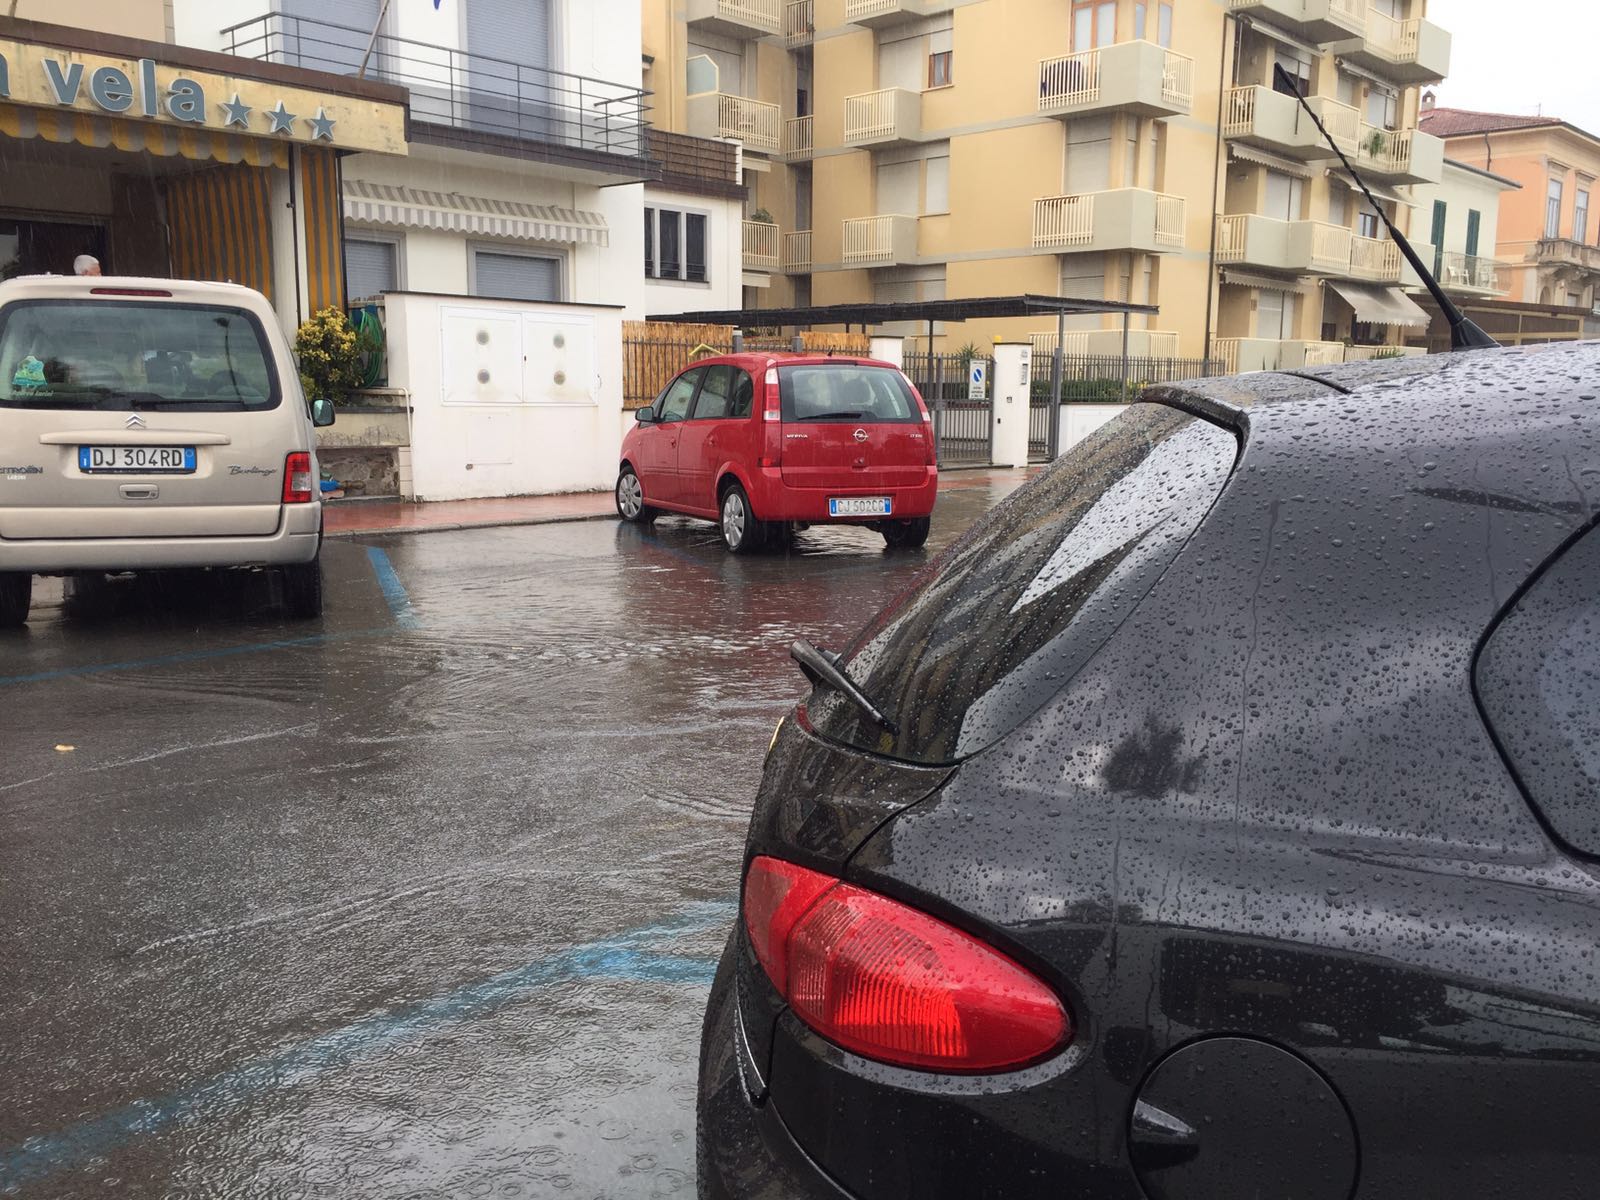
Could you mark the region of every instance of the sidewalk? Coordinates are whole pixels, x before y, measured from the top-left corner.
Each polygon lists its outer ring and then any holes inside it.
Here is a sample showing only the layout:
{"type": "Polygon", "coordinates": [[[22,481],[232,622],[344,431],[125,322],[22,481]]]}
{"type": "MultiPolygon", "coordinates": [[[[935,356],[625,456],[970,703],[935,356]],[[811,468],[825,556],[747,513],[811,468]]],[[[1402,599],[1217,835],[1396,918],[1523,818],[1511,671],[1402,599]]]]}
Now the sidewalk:
{"type": "MultiPolygon", "coordinates": [[[[325,536],[345,538],[435,532],[504,526],[532,525],[616,518],[613,495],[608,491],[510,498],[416,503],[394,500],[333,501],[324,505],[325,536]]],[[[1014,485],[1035,475],[1041,467],[1021,468],[993,468],[948,471],[940,477],[940,492],[980,489],[999,483],[1014,485]]]]}

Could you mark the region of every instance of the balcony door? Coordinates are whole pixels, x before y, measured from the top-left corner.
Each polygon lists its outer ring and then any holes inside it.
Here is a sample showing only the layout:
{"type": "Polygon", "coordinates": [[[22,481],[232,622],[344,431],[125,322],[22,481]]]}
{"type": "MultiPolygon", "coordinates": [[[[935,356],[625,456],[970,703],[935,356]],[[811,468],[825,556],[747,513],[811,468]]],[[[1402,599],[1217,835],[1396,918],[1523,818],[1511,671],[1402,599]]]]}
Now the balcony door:
{"type": "Polygon", "coordinates": [[[1281,172],[1268,170],[1266,174],[1265,201],[1264,215],[1277,220],[1296,221],[1302,219],[1304,194],[1304,180],[1281,172]]]}
{"type": "MultiPolygon", "coordinates": [[[[280,12],[284,59],[290,65],[348,75],[357,73],[380,15],[381,0],[345,0],[333,10],[324,0],[282,0],[280,12]]],[[[382,75],[376,54],[368,66],[368,77],[382,75]]]]}
{"type": "Polygon", "coordinates": [[[550,0],[472,0],[463,5],[467,84],[470,91],[469,124],[474,128],[503,135],[582,145],[582,109],[577,94],[569,96],[551,76],[553,35],[550,0]]]}
{"type": "Polygon", "coordinates": [[[1261,289],[1257,293],[1257,337],[1272,340],[1290,340],[1294,338],[1300,298],[1298,293],[1261,289]]]}

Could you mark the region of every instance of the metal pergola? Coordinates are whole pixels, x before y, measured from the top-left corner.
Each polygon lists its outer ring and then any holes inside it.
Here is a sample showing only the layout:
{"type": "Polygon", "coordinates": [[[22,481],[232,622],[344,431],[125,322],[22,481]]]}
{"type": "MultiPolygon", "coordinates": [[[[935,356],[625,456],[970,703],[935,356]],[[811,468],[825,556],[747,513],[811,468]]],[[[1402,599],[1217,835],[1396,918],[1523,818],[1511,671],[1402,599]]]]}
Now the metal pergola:
{"type": "Polygon", "coordinates": [[[807,327],[843,325],[847,332],[858,323],[866,333],[868,327],[897,322],[927,322],[929,354],[933,353],[934,326],[936,322],[1054,316],[1058,327],[1051,374],[1052,406],[1048,452],[1053,458],[1058,448],[1066,318],[1070,315],[1111,314],[1121,315],[1122,348],[1121,369],[1124,395],[1128,384],[1130,316],[1159,314],[1159,306],[1077,298],[1026,294],[1008,297],[990,297],[908,302],[868,302],[782,308],[699,311],[647,317],[648,321],[724,325],[740,329],[748,325],[807,327]]]}

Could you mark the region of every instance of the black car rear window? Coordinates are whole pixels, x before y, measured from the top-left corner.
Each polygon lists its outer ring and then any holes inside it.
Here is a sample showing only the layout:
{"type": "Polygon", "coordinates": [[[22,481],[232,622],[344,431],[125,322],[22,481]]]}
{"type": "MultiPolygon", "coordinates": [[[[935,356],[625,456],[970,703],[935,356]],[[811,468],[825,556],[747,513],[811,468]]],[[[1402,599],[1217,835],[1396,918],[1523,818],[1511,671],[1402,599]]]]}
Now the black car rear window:
{"type": "Polygon", "coordinates": [[[841,362],[780,367],[779,376],[782,417],[785,422],[847,422],[859,424],[920,422],[923,418],[910,387],[900,372],[888,367],[873,367],[841,362]]]}
{"type": "Polygon", "coordinates": [[[150,300],[23,300],[0,309],[0,407],[37,409],[86,409],[120,411],[145,408],[202,411],[264,410],[277,407],[282,396],[265,331],[252,313],[233,307],[151,301],[150,300]]]}
{"type": "Polygon", "coordinates": [[[1600,575],[1600,530],[1590,530],[1551,565],[1505,615],[1484,646],[1476,666],[1475,682],[1484,714],[1534,805],[1561,839],[1581,853],[1600,855],[1600,595],[1595,588],[1600,575]]]}
{"type": "Polygon", "coordinates": [[[846,670],[900,726],[899,736],[889,735],[826,687],[817,689],[808,706],[811,723],[822,736],[910,762],[955,762],[989,746],[1021,723],[1064,686],[1129,614],[1176,555],[1222,489],[1236,460],[1238,444],[1234,433],[1169,407],[1139,403],[1064,456],[1039,479],[998,507],[925,572],[903,597],[879,614],[845,655],[846,670]]]}

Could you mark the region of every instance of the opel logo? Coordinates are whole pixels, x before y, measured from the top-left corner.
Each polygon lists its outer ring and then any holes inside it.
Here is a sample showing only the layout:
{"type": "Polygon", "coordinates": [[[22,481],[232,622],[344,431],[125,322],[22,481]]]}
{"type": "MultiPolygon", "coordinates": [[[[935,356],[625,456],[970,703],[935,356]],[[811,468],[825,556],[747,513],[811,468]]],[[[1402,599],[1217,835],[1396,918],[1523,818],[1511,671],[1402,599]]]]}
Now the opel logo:
{"type": "Polygon", "coordinates": [[[857,428],[854,432],[854,439],[859,443],[863,443],[867,441],[869,436],[867,432],[864,428],[857,428]]]}
{"type": "Polygon", "coordinates": [[[146,427],[144,419],[137,413],[131,413],[125,421],[125,428],[132,430],[135,429],[143,429],[146,427]]]}

